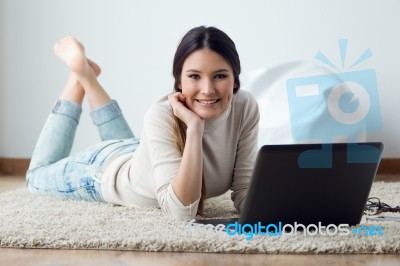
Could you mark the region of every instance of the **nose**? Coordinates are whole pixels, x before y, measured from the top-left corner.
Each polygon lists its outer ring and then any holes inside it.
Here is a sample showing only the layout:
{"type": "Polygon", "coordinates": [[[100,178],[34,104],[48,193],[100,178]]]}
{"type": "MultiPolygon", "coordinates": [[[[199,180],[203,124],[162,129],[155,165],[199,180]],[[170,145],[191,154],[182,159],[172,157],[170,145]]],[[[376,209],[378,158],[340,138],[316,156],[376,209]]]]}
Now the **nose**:
{"type": "Polygon", "coordinates": [[[214,94],[215,92],[215,85],[213,81],[211,79],[207,78],[205,79],[203,79],[203,83],[201,89],[201,93],[205,94],[206,95],[214,94]]]}

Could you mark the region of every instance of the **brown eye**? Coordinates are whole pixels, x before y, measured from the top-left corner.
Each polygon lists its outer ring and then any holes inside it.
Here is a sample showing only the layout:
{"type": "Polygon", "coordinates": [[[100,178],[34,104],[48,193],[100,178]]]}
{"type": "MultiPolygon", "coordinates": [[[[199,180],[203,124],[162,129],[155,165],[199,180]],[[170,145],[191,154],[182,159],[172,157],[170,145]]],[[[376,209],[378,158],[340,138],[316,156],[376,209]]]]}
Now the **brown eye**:
{"type": "Polygon", "coordinates": [[[227,77],[227,75],[222,74],[218,74],[214,77],[217,79],[223,79],[227,77]]]}
{"type": "Polygon", "coordinates": [[[200,77],[200,76],[196,74],[192,74],[192,75],[187,76],[192,79],[199,79],[200,77]]]}

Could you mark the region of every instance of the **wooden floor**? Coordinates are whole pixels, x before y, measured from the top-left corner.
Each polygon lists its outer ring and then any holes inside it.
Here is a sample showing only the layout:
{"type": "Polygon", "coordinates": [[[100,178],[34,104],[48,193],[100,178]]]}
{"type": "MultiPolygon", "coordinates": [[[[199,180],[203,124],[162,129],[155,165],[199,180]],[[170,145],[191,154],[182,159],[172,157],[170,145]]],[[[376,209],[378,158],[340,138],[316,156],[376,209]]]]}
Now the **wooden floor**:
{"type": "MultiPolygon", "coordinates": [[[[117,266],[122,265],[163,265],[167,266],[172,265],[276,265],[355,265],[383,265],[387,266],[396,265],[400,265],[400,255],[290,255],[269,255],[259,254],[255,255],[243,254],[221,254],[199,253],[153,252],[134,252],[83,250],[62,250],[42,249],[38,250],[30,249],[18,249],[0,248],[0,265],[14,266],[19,265],[94,265],[98,266],[109,265],[117,266]]],[[[15,189],[24,186],[25,181],[24,177],[8,176],[0,176],[0,192],[15,189]]],[[[393,180],[399,180],[396,176],[393,180]]]]}

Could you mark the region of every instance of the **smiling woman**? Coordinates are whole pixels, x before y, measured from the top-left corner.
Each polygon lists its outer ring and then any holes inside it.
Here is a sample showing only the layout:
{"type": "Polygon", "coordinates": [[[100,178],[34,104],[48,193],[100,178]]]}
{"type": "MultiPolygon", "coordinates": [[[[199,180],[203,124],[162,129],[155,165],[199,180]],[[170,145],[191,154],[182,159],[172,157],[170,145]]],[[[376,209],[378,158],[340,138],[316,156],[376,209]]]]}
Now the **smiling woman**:
{"type": "MultiPolygon", "coordinates": [[[[173,68],[173,73],[175,80],[174,88],[175,94],[168,96],[173,107],[175,124],[174,130],[178,148],[183,155],[186,142],[187,133],[198,135],[200,131],[194,126],[188,124],[199,119],[208,120],[218,117],[231,106],[232,96],[240,89],[240,84],[239,75],[241,71],[239,56],[234,43],[225,32],[213,27],[199,27],[191,30],[184,36],[175,54],[173,68]]],[[[198,213],[201,213],[203,209],[203,199],[207,196],[204,172],[201,179],[201,195],[198,206],[198,213]]],[[[195,194],[187,191],[184,187],[175,186],[175,188],[182,190],[182,194],[186,194],[189,202],[193,202],[195,194]]],[[[186,167],[182,167],[182,172],[186,172],[191,171],[190,163],[185,163],[186,167]]],[[[192,157],[202,158],[202,150],[199,150],[200,153],[189,155],[192,157]]],[[[190,158],[185,160],[190,162],[190,158]]],[[[202,127],[204,131],[204,123],[202,127]]],[[[190,152],[186,152],[187,156],[190,152]]],[[[180,181],[172,181],[175,183],[180,181]]]]}
{"type": "Polygon", "coordinates": [[[204,49],[198,50],[188,56],[183,66],[181,82],[180,87],[182,91],[182,94],[186,96],[186,103],[188,108],[204,119],[211,119],[223,113],[231,103],[234,85],[234,79],[231,67],[225,59],[217,53],[205,48],[204,49]]]}
{"type": "Polygon", "coordinates": [[[204,199],[221,195],[231,189],[231,197],[237,210],[241,211],[241,205],[246,193],[256,156],[259,115],[257,103],[249,93],[240,90],[240,62],[234,42],[222,31],[216,28],[203,26],[192,29],[184,36],[175,53],[173,71],[175,80],[173,93],[163,97],[149,108],[145,116],[141,140],[137,139],[131,131],[116,101],[112,100],[96,79],[101,71],[97,64],[86,57],[83,45],[70,35],[54,45],[55,54],[70,68],[70,77],[65,88],[46,122],[35,148],[27,175],[27,185],[31,192],[38,194],[58,196],[82,200],[90,200],[134,207],[157,206],[176,219],[191,219],[202,210],[204,199]],[[88,97],[93,122],[98,128],[102,142],[71,156],[70,152],[82,110],[81,106],[84,96],[88,97]]]}

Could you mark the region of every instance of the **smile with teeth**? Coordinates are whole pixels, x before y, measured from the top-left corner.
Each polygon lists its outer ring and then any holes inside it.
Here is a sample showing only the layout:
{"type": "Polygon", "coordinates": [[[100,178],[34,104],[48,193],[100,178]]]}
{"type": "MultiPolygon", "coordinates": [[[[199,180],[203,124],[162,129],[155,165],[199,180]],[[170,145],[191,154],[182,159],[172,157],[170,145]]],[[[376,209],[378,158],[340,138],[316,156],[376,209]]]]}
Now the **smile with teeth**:
{"type": "Polygon", "coordinates": [[[211,100],[197,100],[199,103],[204,104],[208,104],[206,105],[210,104],[213,104],[219,101],[219,99],[215,99],[211,100]]]}

